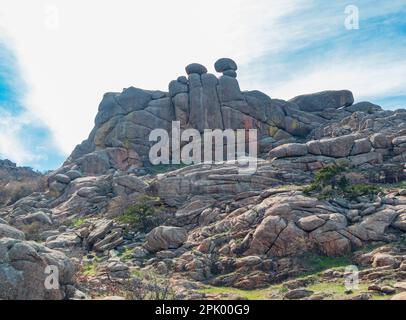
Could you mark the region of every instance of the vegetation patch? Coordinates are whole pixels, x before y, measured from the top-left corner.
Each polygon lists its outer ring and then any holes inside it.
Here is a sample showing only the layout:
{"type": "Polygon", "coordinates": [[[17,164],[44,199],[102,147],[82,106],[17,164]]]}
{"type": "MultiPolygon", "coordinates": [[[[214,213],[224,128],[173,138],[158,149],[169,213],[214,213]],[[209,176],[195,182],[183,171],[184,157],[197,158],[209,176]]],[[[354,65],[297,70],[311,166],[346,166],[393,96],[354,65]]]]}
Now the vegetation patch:
{"type": "Polygon", "coordinates": [[[158,214],[163,211],[163,207],[161,203],[159,198],[144,195],[139,197],[136,201],[136,203],[128,207],[123,213],[123,214],[115,218],[116,222],[131,225],[129,226],[137,231],[146,232],[151,231],[154,227],[158,225],[158,214]]]}
{"type": "Polygon", "coordinates": [[[351,201],[355,200],[359,197],[367,197],[371,200],[381,192],[382,188],[373,184],[361,183],[352,183],[348,178],[351,174],[355,174],[355,171],[350,171],[346,165],[340,164],[335,164],[321,169],[315,173],[314,180],[310,185],[304,188],[303,192],[308,195],[315,196],[321,200],[337,198],[344,198],[351,201]]]}

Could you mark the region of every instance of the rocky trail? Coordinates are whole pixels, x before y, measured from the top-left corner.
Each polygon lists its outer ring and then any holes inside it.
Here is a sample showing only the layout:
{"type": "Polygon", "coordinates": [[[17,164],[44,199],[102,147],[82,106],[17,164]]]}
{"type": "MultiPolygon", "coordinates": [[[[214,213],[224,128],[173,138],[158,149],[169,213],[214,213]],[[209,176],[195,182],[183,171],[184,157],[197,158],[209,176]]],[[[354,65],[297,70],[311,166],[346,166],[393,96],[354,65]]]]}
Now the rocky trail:
{"type": "Polygon", "coordinates": [[[343,299],[406,299],[406,109],[389,111],[369,102],[355,102],[350,90],[328,91],[296,97],[289,101],[274,99],[259,91],[241,91],[237,79],[237,65],[232,59],[219,59],[214,66],[223,75],[218,78],[198,63],[186,67],[186,74],[169,83],[169,92],[151,91],[130,87],[119,93],[106,93],[99,107],[94,128],[87,139],[77,146],[61,168],[46,174],[39,174],[5,161],[0,161],[0,299],[343,299]],[[205,129],[257,129],[259,158],[256,172],[250,176],[240,174],[236,163],[152,166],[147,158],[152,144],[147,138],[153,129],[162,128],[170,132],[172,121],[179,121],[182,130],[193,128],[203,134],[205,129]],[[50,290],[45,287],[47,266],[57,266],[60,287],[50,290]],[[359,285],[351,291],[345,287],[349,266],[357,266],[359,285]]]}

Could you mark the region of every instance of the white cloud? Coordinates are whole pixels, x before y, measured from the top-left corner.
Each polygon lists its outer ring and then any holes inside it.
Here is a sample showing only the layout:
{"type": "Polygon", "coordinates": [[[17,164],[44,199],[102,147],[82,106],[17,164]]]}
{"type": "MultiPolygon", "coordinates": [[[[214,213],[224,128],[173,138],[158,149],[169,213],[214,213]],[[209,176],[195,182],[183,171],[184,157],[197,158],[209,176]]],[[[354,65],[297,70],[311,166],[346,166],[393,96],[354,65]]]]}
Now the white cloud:
{"type": "MultiPolygon", "coordinates": [[[[345,87],[354,91],[358,97],[367,96],[373,91],[384,94],[396,91],[402,87],[401,76],[405,72],[404,62],[398,69],[382,60],[363,57],[353,62],[338,60],[333,64],[329,61],[317,61],[282,81],[264,81],[255,70],[249,70],[243,66],[255,64],[260,69],[260,57],[265,54],[283,54],[333,35],[338,27],[342,28],[345,1],[337,2],[331,11],[314,8],[316,2],[303,0],[236,0],[230,1],[204,0],[147,0],[86,1],[74,0],[1,0],[0,17],[0,34],[9,38],[15,48],[25,77],[31,90],[27,98],[27,105],[30,111],[39,117],[50,128],[59,147],[67,154],[90,133],[101,96],[108,91],[119,91],[131,85],[142,88],[166,90],[169,81],[184,73],[185,64],[192,62],[204,63],[212,72],[215,60],[220,57],[229,56],[235,58],[245,72],[239,75],[243,89],[261,89],[274,97],[289,98],[300,93],[345,87]],[[56,7],[59,21],[59,28],[53,29],[53,14],[56,7]],[[287,15],[291,15],[288,21],[283,20],[287,15]]],[[[361,8],[361,17],[372,17],[395,9],[386,5],[374,7],[369,6],[361,8]]],[[[395,6],[400,6],[402,1],[392,1],[395,6]]]]}
{"type": "Polygon", "coordinates": [[[92,127],[97,108],[103,94],[108,91],[119,91],[132,85],[141,88],[166,90],[169,81],[184,73],[185,64],[192,62],[204,63],[212,72],[215,60],[224,56],[234,57],[240,65],[261,54],[264,48],[273,44],[260,42],[266,27],[271,27],[277,18],[295,9],[303,0],[250,1],[246,0],[226,1],[155,0],[143,1],[126,0],[114,1],[62,1],[40,0],[36,1],[2,0],[0,30],[12,40],[31,91],[27,98],[27,106],[49,126],[58,144],[66,154],[71,152],[74,146],[87,137],[92,127]],[[59,27],[54,29],[54,10],[57,9],[59,27]]]}
{"type": "Polygon", "coordinates": [[[262,89],[266,91],[272,91],[274,96],[286,99],[290,99],[297,95],[334,89],[350,89],[354,94],[357,101],[368,99],[372,97],[377,97],[394,96],[404,94],[406,87],[405,79],[406,69],[406,58],[402,56],[394,57],[388,56],[373,55],[366,57],[354,57],[350,59],[343,60],[338,57],[332,57],[327,61],[318,61],[283,81],[274,83],[271,88],[267,87],[262,84],[262,89]],[[396,60],[396,64],[391,62],[396,60]]]}
{"type": "Polygon", "coordinates": [[[6,112],[0,112],[0,158],[7,158],[19,164],[41,161],[42,157],[41,155],[34,153],[28,149],[21,138],[24,134],[21,129],[25,126],[35,124],[36,120],[30,114],[26,113],[16,116],[10,114],[6,112]]]}

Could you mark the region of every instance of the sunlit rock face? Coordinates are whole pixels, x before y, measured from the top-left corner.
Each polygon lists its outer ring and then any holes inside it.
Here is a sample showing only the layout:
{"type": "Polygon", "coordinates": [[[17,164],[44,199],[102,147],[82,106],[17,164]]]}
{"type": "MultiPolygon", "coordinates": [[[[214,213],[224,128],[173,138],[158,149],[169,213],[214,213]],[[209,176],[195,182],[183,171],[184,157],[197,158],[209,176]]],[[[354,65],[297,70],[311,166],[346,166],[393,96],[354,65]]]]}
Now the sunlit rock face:
{"type": "Polygon", "coordinates": [[[159,128],[172,132],[172,121],[179,121],[182,129],[194,128],[202,133],[206,129],[258,129],[258,144],[260,153],[264,153],[273,147],[291,141],[306,139],[313,130],[331,121],[352,114],[345,109],[352,105],[354,99],[350,91],[330,91],[296,98],[290,101],[276,100],[259,91],[242,91],[237,80],[237,64],[230,58],[221,58],[215,64],[216,71],[223,74],[218,77],[207,72],[207,68],[196,62],[185,67],[186,76],[181,76],[169,83],[168,92],[144,90],[133,87],[124,89],[122,93],[105,93],[95,120],[95,126],[87,140],[77,146],[65,164],[77,164],[82,171],[94,174],[106,172],[112,168],[125,170],[149,164],[148,154],[152,144],[148,138],[152,130],[159,128]],[[331,115],[328,120],[323,116],[322,112],[327,112],[331,115]]]}

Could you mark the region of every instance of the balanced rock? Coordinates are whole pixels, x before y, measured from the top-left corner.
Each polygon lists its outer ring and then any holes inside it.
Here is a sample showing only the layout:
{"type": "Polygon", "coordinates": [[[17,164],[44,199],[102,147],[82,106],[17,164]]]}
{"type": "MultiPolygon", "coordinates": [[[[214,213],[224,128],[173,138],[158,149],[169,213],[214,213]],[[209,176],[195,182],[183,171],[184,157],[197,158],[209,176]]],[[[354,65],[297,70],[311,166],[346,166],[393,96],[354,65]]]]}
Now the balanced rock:
{"type": "Polygon", "coordinates": [[[236,71],[238,68],[236,62],[229,58],[220,58],[215,64],[215,70],[218,72],[232,71],[236,71]]]}
{"type": "Polygon", "coordinates": [[[185,68],[186,72],[188,75],[193,74],[197,74],[201,75],[207,73],[207,68],[204,66],[200,64],[196,63],[191,63],[193,64],[190,64],[185,68]]]}

